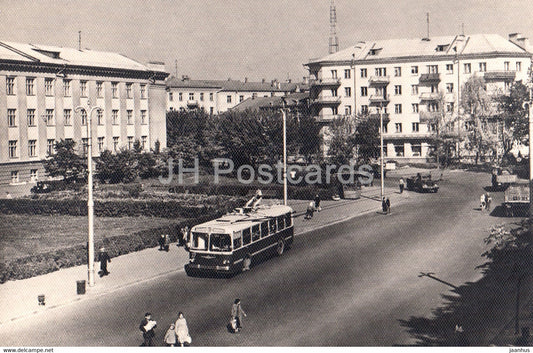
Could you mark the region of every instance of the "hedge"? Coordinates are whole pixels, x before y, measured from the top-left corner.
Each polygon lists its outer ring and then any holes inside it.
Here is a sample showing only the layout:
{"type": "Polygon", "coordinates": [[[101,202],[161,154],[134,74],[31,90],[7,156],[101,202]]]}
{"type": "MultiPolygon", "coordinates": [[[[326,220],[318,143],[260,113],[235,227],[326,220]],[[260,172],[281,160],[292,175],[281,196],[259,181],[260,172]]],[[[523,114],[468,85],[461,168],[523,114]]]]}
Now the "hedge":
{"type": "MultiPolygon", "coordinates": [[[[48,252],[28,256],[15,259],[7,263],[0,263],[0,284],[10,280],[14,280],[28,278],[45,274],[64,268],[87,264],[87,246],[81,244],[74,246],[60,249],[48,252]]],[[[131,234],[105,238],[95,243],[95,249],[105,246],[109,253],[110,257],[114,257],[149,248],[158,246],[158,240],[161,234],[169,234],[171,242],[175,242],[181,228],[187,226],[191,227],[196,224],[204,222],[221,216],[224,212],[212,212],[212,213],[193,219],[183,221],[171,226],[155,228],[131,234]]]]}
{"type": "MultiPolygon", "coordinates": [[[[149,216],[167,218],[193,218],[222,210],[228,211],[243,204],[244,199],[235,198],[215,204],[192,206],[184,206],[183,201],[132,200],[94,201],[94,214],[98,217],[124,217],[149,216]]],[[[48,199],[0,199],[0,214],[23,214],[56,215],[87,216],[87,200],[71,199],[58,200],[48,199]]]]}

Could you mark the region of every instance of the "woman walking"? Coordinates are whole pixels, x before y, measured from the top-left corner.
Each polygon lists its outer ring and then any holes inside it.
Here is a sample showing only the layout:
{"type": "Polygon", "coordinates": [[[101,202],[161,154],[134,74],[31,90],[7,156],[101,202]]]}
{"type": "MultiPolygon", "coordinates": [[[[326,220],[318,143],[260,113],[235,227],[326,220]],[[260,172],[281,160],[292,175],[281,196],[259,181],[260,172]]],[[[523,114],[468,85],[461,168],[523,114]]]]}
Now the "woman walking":
{"type": "Polygon", "coordinates": [[[192,341],[192,338],[190,337],[188,328],[186,320],[182,312],[179,312],[177,322],[176,320],[175,327],[175,331],[177,338],[178,343],[183,347],[185,345],[190,345],[192,341]]]}

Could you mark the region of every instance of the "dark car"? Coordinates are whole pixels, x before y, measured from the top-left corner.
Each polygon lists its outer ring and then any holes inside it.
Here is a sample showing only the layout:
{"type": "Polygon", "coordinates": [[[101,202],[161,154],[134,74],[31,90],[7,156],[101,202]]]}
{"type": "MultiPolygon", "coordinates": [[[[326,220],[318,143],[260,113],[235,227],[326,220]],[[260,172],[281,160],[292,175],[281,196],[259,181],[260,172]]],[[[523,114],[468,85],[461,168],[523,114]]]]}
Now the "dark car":
{"type": "Polygon", "coordinates": [[[432,180],[430,174],[422,175],[419,172],[416,176],[410,177],[406,179],[407,185],[407,189],[411,191],[424,192],[431,192],[435,193],[438,191],[439,187],[436,181],[432,180]]]}

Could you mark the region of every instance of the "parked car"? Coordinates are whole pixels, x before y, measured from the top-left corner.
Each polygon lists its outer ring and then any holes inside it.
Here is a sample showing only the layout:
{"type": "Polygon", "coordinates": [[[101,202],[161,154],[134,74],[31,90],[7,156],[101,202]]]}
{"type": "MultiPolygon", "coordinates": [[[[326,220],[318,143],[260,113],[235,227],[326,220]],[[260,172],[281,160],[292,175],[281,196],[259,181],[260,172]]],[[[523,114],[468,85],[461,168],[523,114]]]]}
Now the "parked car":
{"type": "Polygon", "coordinates": [[[500,168],[494,168],[492,171],[492,185],[493,189],[499,190],[503,190],[509,187],[513,183],[515,183],[518,179],[517,175],[511,173],[509,170],[500,168]]]}
{"type": "Polygon", "coordinates": [[[519,216],[527,216],[529,209],[529,202],[530,198],[529,181],[527,180],[517,180],[517,182],[510,184],[506,190],[504,194],[504,201],[503,205],[505,208],[506,216],[510,217],[519,216]]]}
{"type": "Polygon", "coordinates": [[[436,193],[439,188],[437,182],[431,179],[431,174],[423,175],[422,176],[419,172],[416,176],[410,177],[406,179],[407,189],[411,191],[424,192],[429,192],[436,193]]]}

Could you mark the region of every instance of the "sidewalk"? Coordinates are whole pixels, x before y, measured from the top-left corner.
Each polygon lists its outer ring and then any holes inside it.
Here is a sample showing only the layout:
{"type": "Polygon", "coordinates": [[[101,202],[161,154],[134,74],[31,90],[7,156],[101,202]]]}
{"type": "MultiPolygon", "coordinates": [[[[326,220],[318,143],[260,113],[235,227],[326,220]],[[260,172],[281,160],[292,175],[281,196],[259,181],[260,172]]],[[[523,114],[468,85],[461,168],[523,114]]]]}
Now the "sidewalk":
{"type": "MultiPolygon", "coordinates": [[[[188,261],[188,253],[181,247],[171,244],[170,252],[160,251],[156,248],[147,249],[113,258],[108,267],[111,275],[101,278],[96,274],[94,287],[86,286],[86,293],[77,295],[77,281],[87,280],[87,265],[63,269],[44,275],[23,280],[9,281],[0,285],[0,328],[5,323],[57,308],[75,302],[83,300],[89,300],[125,287],[154,279],[170,273],[184,271],[184,266],[188,261]],[[46,306],[38,305],[38,295],[45,295],[46,306]]],[[[304,215],[309,201],[303,200],[290,200],[289,204],[295,211],[294,217],[295,233],[298,237],[307,232],[314,230],[358,216],[372,212],[381,211],[380,191],[379,187],[364,187],[361,199],[351,200],[325,200],[321,202],[322,211],[315,214],[311,220],[304,220],[304,215]]],[[[391,200],[392,208],[414,195],[407,192],[401,195],[394,189],[386,188],[385,193],[391,200]]],[[[99,263],[95,262],[96,273],[99,268],[99,263]]]]}

